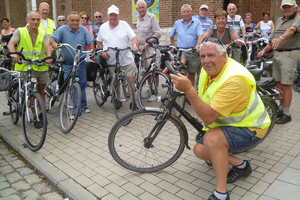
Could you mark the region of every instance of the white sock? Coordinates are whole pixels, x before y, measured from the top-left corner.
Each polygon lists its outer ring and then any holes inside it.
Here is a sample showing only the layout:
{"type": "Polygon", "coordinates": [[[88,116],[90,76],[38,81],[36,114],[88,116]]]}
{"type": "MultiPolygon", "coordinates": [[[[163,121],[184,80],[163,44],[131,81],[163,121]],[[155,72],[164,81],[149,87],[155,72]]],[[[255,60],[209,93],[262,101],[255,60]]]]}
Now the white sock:
{"type": "Polygon", "coordinates": [[[214,194],[218,199],[222,200],[226,200],[227,196],[227,192],[225,193],[218,192],[216,189],[214,192],[214,194]]]}
{"type": "Polygon", "coordinates": [[[244,160],[243,163],[239,165],[235,166],[236,168],[240,169],[244,169],[246,166],[246,162],[244,160]]]}

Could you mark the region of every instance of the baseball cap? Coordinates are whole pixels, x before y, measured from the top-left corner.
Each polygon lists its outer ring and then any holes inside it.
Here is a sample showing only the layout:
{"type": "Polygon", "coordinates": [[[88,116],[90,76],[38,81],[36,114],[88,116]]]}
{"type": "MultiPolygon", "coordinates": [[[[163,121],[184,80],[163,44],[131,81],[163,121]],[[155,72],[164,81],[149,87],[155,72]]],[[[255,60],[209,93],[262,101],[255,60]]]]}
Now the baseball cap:
{"type": "Polygon", "coordinates": [[[118,7],[117,7],[114,5],[113,5],[109,7],[108,10],[107,14],[109,14],[114,13],[118,15],[119,14],[119,10],[118,7]]]}
{"type": "Polygon", "coordinates": [[[200,6],[199,10],[200,10],[204,8],[208,10],[208,6],[205,4],[204,4],[200,6]]]}
{"type": "Polygon", "coordinates": [[[297,6],[297,5],[295,0],[282,0],[281,6],[280,6],[282,10],[282,7],[285,5],[295,6],[293,5],[297,6]]]}

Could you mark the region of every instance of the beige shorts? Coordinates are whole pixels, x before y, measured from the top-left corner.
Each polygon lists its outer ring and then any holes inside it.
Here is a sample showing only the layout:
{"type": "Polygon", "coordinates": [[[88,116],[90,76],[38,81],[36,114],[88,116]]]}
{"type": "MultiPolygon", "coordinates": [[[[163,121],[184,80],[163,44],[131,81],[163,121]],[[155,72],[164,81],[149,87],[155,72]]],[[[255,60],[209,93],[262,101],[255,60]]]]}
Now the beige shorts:
{"type": "Polygon", "coordinates": [[[186,60],[186,64],[188,68],[187,71],[192,73],[196,73],[200,71],[199,70],[201,66],[201,62],[199,53],[190,51],[184,51],[182,54],[182,58],[186,60]]]}
{"type": "MultiPolygon", "coordinates": [[[[121,70],[124,70],[124,74],[128,77],[130,76],[134,76],[137,71],[137,68],[134,62],[130,64],[125,66],[120,67],[121,70]]],[[[113,74],[115,70],[115,66],[110,66],[108,67],[109,71],[110,76],[111,75],[113,74]]]]}
{"type": "MultiPolygon", "coordinates": [[[[32,78],[36,78],[37,79],[37,83],[42,84],[48,84],[46,83],[50,82],[49,75],[48,71],[36,71],[32,70],[32,78]]],[[[28,75],[24,76],[24,80],[27,80],[27,76],[28,75]]],[[[27,72],[23,72],[21,73],[26,73],[27,75],[27,72]]]]}
{"type": "Polygon", "coordinates": [[[300,60],[300,50],[295,50],[291,51],[281,52],[276,51],[274,52],[272,70],[272,76],[277,80],[275,81],[279,81],[283,84],[288,85],[292,85],[293,81],[294,79],[295,81],[295,72],[297,68],[297,66],[300,60]]]}

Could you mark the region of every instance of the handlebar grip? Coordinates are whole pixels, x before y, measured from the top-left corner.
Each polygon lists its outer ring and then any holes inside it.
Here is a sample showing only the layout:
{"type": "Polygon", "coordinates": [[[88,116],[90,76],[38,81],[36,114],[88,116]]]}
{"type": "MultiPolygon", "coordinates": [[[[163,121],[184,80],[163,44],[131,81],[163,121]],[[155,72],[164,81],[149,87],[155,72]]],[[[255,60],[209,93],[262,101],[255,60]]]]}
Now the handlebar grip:
{"type": "Polygon", "coordinates": [[[7,55],[8,58],[11,58],[11,54],[16,54],[20,56],[23,60],[27,60],[26,59],[22,53],[18,52],[9,52],[7,55]]]}
{"type": "Polygon", "coordinates": [[[165,63],[169,72],[175,75],[180,76],[178,74],[174,69],[169,61],[167,61],[169,60],[165,61],[165,63]]]}
{"type": "Polygon", "coordinates": [[[40,60],[42,61],[40,62],[44,62],[49,59],[53,59],[52,63],[53,62],[57,61],[56,60],[56,58],[52,56],[48,56],[46,57],[40,60]]]}

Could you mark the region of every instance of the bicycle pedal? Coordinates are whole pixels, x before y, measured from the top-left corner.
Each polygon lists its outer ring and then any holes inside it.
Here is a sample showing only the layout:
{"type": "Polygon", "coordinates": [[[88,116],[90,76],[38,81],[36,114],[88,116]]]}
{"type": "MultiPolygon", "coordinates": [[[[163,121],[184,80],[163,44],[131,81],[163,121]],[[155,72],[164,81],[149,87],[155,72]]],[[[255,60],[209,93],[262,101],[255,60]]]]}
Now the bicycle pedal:
{"type": "Polygon", "coordinates": [[[162,84],[162,88],[164,88],[168,87],[168,84],[162,84]]]}
{"type": "Polygon", "coordinates": [[[9,116],[10,114],[10,112],[8,111],[4,112],[3,111],[3,116],[9,116]]]}

